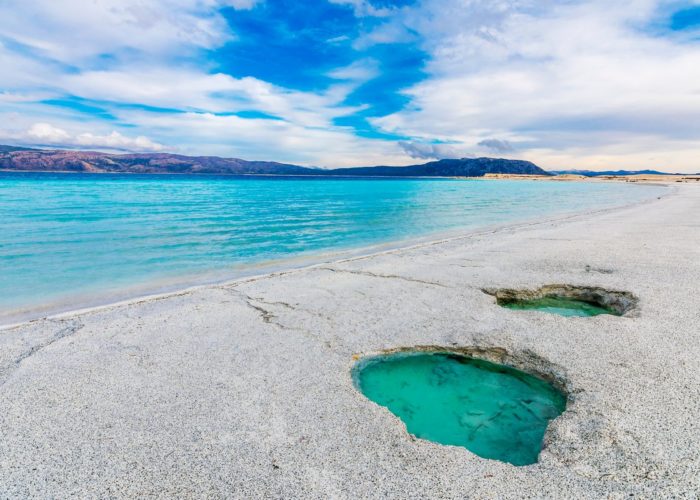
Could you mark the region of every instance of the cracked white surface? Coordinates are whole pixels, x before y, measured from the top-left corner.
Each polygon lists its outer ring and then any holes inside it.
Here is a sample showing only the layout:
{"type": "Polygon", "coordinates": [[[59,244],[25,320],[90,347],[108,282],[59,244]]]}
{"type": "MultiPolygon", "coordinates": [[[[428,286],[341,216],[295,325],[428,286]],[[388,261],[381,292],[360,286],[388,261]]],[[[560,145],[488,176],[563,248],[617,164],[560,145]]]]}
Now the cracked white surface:
{"type": "Polygon", "coordinates": [[[700,279],[700,187],[684,184],[673,196],[625,209],[508,229],[219,286],[214,286],[23,324],[0,332],[0,497],[341,497],[550,497],[697,496],[700,492],[700,312],[697,295],[700,279]],[[515,357],[544,358],[561,372],[572,395],[568,410],[550,426],[539,464],[521,468],[479,458],[464,449],[412,439],[397,418],[357,393],[350,378],[353,355],[412,345],[503,347],[515,357]],[[630,291],[640,298],[639,317],[570,318],[500,308],[481,288],[533,288],[552,282],[630,291]]]}

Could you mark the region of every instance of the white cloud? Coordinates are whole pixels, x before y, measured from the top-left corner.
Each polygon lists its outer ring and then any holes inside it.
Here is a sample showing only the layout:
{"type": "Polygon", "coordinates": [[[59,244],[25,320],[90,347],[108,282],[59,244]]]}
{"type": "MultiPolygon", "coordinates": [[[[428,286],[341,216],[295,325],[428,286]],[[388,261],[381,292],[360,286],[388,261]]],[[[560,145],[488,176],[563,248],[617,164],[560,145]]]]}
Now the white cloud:
{"type": "Polygon", "coordinates": [[[47,123],[36,123],[28,130],[27,130],[25,135],[28,139],[35,140],[41,143],[48,144],[63,144],[72,139],[70,135],[64,130],[53,126],[47,123]]]}
{"type": "Polygon", "coordinates": [[[351,113],[358,109],[339,105],[360,82],[362,68],[345,68],[340,74],[359,79],[352,82],[339,84],[319,93],[301,92],[282,88],[251,77],[235,78],[221,73],[207,74],[195,69],[179,68],[132,68],[128,71],[95,71],[65,76],[59,83],[73,94],[85,98],[151,106],[218,113],[257,110],[308,126],[320,127],[329,125],[332,118],[351,113]]]}
{"type": "Polygon", "coordinates": [[[127,137],[116,131],[103,135],[96,135],[90,132],[72,134],[65,130],[48,123],[35,123],[28,129],[20,133],[0,130],[0,139],[7,139],[24,144],[63,147],[77,147],[83,149],[91,148],[121,151],[155,152],[166,150],[165,146],[155,142],[144,136],[127,137]]]}
{"type": "Polygon", "coordinates": [[[159,114],[145,114],[135,111],[128,119],[138,124],[139,128],[158,131],[160,137],[166,138],[168,143],[179,144],[181,153],[232,156],[257,160],[269,160],[323,167],[368,165],[386,162],[398,164],[410,163],[410,159],[394,144],[386,141],[373,141],[360,138],[348,131],[337,127],[308,127],[282,120],[246,119],[235,116],[222,116],[209,113],[159,114]]]}
{"type": "Polygon", "coordinates": [[[431,56],[427,69],[431,77],[407,90],[411,103],[403,110],[372,122],[386,131],[433,141],[437,140],[466,144],[482,143],[494,137],[504,138],[527,158],[551,168],[565,165],[611,167],[626,166],[700,170],[696,154],[675,154],[682,150],[695,153],[700,147],[691,144],[700,137],[700,104],[700,44],[668,35],[660,36],[649,28],[663,3],[649,0],[632,0],[618,4],[600,0],[565,2],[429,0],[420,12],[415,11],[396,21],[420,33],[431,56]]]}
{"type": "Polygon", "coordinates": [[[33,0],[29,2],[0,2],[0,32],[5,37],[25,46],[35,54],[71,65],[87,62],[105,55],[124,59],[145,58],[166,54],[175,55],[198,48],[210,49],[219,46],[234,37],[219,10],[223,7],[242,9],[252,8],[257,0],[173,0],[166,2],[159,0],[33,0]]]}
{"type": "Polygon", "coordinates": [[[43,92],[32,92],[30,93],[22,92],[0,91],[0,102],[9,103],[13,103],[34,102],[45,99],[49,99],[55,95],[53,93],[43,92]]]}
{"type": "MultiPolygon", "coordinates": [[[[92,134],[88,132],[79,134],[74,139],[75,144],[85,148],[104,148],[116,150],[132,151],[151,152],[162,151],[166,149],[163,145],[157,143],[144,136],[138,136],[134,138],[126,137],[113,130],[110,134],[101,136],[92,134]]],[[[170,147],[171,151],[175,148],[170,147]]]]}
{"type": "Polygon", "coordinates": [[[379,74],[379,62],[374,59],[369,58],[356,61],[348,66],[336,69],[328,73],[328,76],[335,79],[357,81],[362,82],[370,80],[379,74]]]}

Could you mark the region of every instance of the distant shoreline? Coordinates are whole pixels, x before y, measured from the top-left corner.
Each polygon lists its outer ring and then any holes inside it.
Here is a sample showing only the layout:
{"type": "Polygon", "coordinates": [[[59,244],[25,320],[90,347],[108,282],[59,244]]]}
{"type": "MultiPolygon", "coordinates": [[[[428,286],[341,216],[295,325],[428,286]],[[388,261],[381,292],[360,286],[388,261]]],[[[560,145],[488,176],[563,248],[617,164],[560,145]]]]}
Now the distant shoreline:
{"type": "Polygon", "coordinates": [[[572,174],[546,175],[518,174],[486,174],[482,176],[399,176],[367,175],[287,174],[241,173],[214,173],[142,172],[82,172],[66,170],[55,171],[49,170],[30,170],[0,169],[0,173],[23,174],[95,175],[140,176],[187,176],[220,177],[289,178],[334,180],[345,179],[362,179],[366,180],[377,179],[386,180],[419,179],[487,180],[485,181],[512,180],[551,181],[562,182],[603,182],[652,183],[687,183],[700,182],[700,175],[692,174],[647,174],[587,176],[572,174]]]}
{"type": "Polygon", "coordinates": [[[589,176],[573,174],[562,174],[550,176],[532,175],[504,174],[486,174],[483,178],[487,180],[522,180],[545,181],[570,182],[615,182],[638,183],[689,183],[700,182],[700,175],[694,174],[642,174],[620,175],[607,175],[589,176]]]}
{"type": "Polygon", "coordinates": [[[483,179],[483,177],[463,177],[441,176],[379,176],[357,175],[291,174],[237,173],[194,173],[188,172],[184,173],[176,172],[92,172],[88,171],[82,172],[66,170],[57,171],[47,170],[28,170],[0,169],[0,173],[31,173],[50,174],[73,175],[113,175],[136,176],[175,176],[240,177],[260,177],[283,178],[307,178],[330,179],[418,179],[483,179]]]}

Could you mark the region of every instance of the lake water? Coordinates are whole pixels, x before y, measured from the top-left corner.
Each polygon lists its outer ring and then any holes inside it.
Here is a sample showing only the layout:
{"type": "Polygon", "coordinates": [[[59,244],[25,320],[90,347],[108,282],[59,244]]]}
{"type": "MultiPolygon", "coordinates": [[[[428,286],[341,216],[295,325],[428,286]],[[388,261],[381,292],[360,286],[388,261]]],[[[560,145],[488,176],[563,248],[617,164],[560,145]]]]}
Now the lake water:
{"type": "Polygon", "coordinates": [[[450,232],[631,203],[663,194],[665,187],[599,183],[425,179],[394,180],[235,177],[205,176],[0,173],[0,320],[34,309],[93,303],[168,286],[182,285],[204,279],[214,281],[252,273],[268,264],[282,267],[335,252],[391,242],[399,243],[450,232]]]}

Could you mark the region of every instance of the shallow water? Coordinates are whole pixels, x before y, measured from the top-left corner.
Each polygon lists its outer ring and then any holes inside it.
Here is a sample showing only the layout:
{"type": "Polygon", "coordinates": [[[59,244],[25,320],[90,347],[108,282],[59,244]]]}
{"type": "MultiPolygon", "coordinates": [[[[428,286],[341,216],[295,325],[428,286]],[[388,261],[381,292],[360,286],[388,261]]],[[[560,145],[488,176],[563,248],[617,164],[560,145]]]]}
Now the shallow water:
{"type": "Polygon", "coordinates": [[[590,317],[604,314],[619,315],[611,309],[603,307],[583,301],[573,299],[550,297],[536,299],[515,301],[503,304],[503,307],[516,310],[535,310],[568,317],[590,317]]]}
{"type": "Polygon", "coordinates": [[[467,229],[629,203],[661,194],[664,188],[652,186],[514,181],[492,182],[437,179],[407,179],[397,180],[274,178],[168,175],[120,175],[0,173],[0,317],[9,310],[65,302],[73,304],[79,296],[92,299],[162,282],[193,283],[192,277],[207,274],[216,281],[234,277],[254,265],[389,242],[398,242],[459,229],[467,229]]]}
{"type": "Polygon", "coordinates": [[[418,437],[446,445],[463,446],[480,457],[494,459],[521,466],[536,463],[548,423],[564,411],[567,398],[549,383],[519,370],[481,360],[450,354],[402,353],[373,358],[359,363],[354,370],[353,376],[358,389],[371,400],[386,407],[406,424],[408,432],[418,437]]]}

